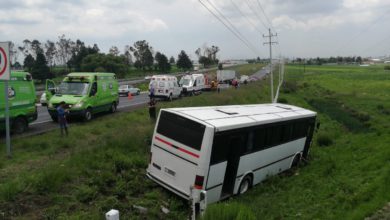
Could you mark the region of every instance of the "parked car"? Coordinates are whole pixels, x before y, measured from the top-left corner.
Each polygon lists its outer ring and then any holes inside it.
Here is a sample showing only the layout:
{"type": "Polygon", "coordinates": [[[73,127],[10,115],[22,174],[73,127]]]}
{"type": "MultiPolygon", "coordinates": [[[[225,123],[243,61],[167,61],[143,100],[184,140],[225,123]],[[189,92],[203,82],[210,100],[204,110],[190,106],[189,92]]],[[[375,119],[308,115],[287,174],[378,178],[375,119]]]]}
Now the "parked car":
{"type": "Polygon", "coordinates": [[[43,92],[40,98],[40,102],[42,106],[47,106],[47,103],[46,92],[43,92]]]}
{"type": "Polygon", "coordinates": [[[119,95],[123,95],[128,96],[129,94],[134,95],[139,95],[140,93],[140,89],[138,88],[136,88],[130,85],[121,85],[119,88],[119,95]]]}

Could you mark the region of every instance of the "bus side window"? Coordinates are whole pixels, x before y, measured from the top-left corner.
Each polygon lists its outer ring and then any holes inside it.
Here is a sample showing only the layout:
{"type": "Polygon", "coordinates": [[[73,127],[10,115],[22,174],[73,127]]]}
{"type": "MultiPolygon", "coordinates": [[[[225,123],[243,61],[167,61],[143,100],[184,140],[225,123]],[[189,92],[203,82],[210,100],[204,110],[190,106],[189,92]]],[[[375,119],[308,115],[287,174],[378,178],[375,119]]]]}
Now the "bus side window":
{"type": "Polygon", "coordinates": [[[282,137],[281,126],[279,125],[277,125],[272,127],[272,139],[271,146],[279,145],[282,141],[282,137]]]}
{"type": "Polygon", "coordinates": [[[254,147],[254,151],[258,151],[266,148],[267,144],[267,136],[265,128],[259,128],[255,130],[254,147]]]}
{"type": "Polygon", "coordinates": [[[293,124],[289,123],[282,126],[282,142],[284,143],[289,141],[292,140],[292,125],[293,124]]]}
{"type": "Polygon", "coordinates": [[[254,131],[250,131],[248,134],[247,139],[246,148],[244,152],[242,153],[246,154],[244,153],[249,153],[253,152],[254,140],[254,131]]]}

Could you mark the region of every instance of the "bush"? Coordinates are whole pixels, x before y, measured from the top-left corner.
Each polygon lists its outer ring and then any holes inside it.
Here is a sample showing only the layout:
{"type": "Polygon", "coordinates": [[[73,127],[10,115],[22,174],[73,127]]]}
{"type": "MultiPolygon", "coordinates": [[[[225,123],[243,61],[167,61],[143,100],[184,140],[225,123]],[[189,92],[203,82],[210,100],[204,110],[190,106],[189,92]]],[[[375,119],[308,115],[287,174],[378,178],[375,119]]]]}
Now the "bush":
{"type": "Polygon", "coordinates": [[[290,82],[284,82],[282,88],[282,92],[285,93],[295,93],[297,91],[298,87],[296,82],[292,81],[290,82]]]}
{"type": "Polygon", "coordinates": [[[390,70],[390,66],[388,65],[384,67],[384,70],[390,70]]]}
{"type": "Polygon", "coordinates": [[[278,101],[280,103],[284,104],[288,104],[288,100],[286,98],[282,97],[283,98],[279,98],[278,101]]]}
{"type": "Polygon", "coordinates": [[[333,141],[331,137],[329,136],[331,135],[325,134],[319,134],[317,138],[317,144],[320,146],[328,146],[334,143],[333,142],[333,141]]]}

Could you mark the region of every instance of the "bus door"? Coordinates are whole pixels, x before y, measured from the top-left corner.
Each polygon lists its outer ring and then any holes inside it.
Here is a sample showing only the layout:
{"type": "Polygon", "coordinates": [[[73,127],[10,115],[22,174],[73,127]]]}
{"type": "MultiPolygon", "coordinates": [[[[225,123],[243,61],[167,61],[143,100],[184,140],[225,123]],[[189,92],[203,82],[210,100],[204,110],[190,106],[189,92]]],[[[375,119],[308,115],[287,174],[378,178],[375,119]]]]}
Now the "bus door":
{"type": "Polygon", "coordinates": [[[307,125],[308,125],[307,129],[306,140],[303,152],[303,158],[306,159],[309,152],[309,149],[311,144],[314,131],[315,127],[315,119],[313,118],[309,120],[307,125]]]}
{"type": "Polygon", "coordinates": [[[234,135],[229,138],[229,141],[227,147],[226,145],[227,155],[227,165],[223,184],[221,197],[224,197],[228,195],[232,195],[234,190],[234,186],[236,181],[237,172],[239,164],[239,162],[242,150],[241,150],[244,145],[244,139],[243,135],[234,135]]]}

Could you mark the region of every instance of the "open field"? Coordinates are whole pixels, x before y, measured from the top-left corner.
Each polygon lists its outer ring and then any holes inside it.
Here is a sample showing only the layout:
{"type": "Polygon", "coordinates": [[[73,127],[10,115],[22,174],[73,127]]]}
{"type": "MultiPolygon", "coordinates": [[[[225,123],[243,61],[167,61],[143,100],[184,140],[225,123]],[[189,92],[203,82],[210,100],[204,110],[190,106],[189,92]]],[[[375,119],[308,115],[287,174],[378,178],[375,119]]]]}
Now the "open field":
{"type": "MultiPolygon", "coordinates": [[[[291,172],[277,176],[255,187],[246,194],[220,203],[209,206],[204,219],[361,219],[372,214],[390,201],[390,147],[390,74],[381,68],[338,67],[306,67],[306,73],[299,67],[287,67],[287,81],[279,100],[318,111],[321,127],[314,140],[309,164],[291,172]],[[319,147],[319,143],[328,146],[319,147]]],[[[0,218],[11,216],[16,219],[56,218],[61,219],[102,219],[105,212],[112,208],[120,209],[122,219],[185,219],[188,213],[187,203],[145,178],[145,171],[148,161],[149,141],[152,134],[154,123],[149,120],[146,108],[130,113],[120,113],[113,117],[104,117],[83,125],[71,127],[69,137],[65,139],[60,138],[58,130],[42,135],[13,141],[15,157],[11,160],[0,159],[0,218]],[[146,214],[134,207],[134,205],[147,208],[146,214]],[[171,211],[165,215],[161,210],[162,205],[171,211]]],[[[227,90],[220,93],[205,93],[199,96],[187,98],[170,103],[159,103],[158,107],[219,105],[269,102],[268,80],[241,87],[237,90],[227,90]]],[[[241,72],[250,71],[252,67],[242,66],[241,72]]],[[[5,158],[4,151],[0,151],[0,157],[5,158]]]]}
{"type": "Polygon", "coordinates": [[[318,111],[322,129],[317,133],[311,152],[309,165],[289,173],[275,177],[253,188],[248,194],[233,198],[226,202],[210,206],[204,219],[280,219],[362,219],[373,214],[377,210],[384,206],[390,199],[390,136],[390,72],[383,72],[383,67],[371,67],[367,68],[346,66],[320,66],[306,67],[306,74],[301,67],[291,66],[287,68],[287,82],[279,100],[318,111]],[[319,147],[319,144],[325,144],[330,146],[319,147]]]}

